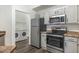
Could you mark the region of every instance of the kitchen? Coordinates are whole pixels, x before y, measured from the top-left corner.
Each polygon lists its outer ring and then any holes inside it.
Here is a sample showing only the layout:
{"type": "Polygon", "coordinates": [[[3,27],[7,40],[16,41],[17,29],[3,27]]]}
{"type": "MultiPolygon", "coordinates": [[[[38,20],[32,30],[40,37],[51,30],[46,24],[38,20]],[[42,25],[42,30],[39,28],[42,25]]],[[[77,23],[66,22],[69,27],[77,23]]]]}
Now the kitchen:
{"type": "MultiPolygon", "coordinates": [[[[30,25],[28,22],[27,20],[27,22],[29,25],[28,25],[29,27],[28,26],[29,30],[28,28],[29,31],[26,32],[28,32],[28,36],[26,37],[29,39],[29,43],[28,41],[29,45],[30,45],[36,48],[40,49],[40,48],[47,51],[47,53],[51,53],[49,52],[54,53],[78,53],[79,51],[79,39],[78,41],[79,37],[79,15],[78,17],[79,13],[79,6],[77,5],[39,5],[41,6],[36,6],[31,10],[34,10],[30,13],[26,13],[27,15],[31,14],[31,16],[27,19],[31,19],[30,21],[30,25]],[[32,12],[34,11],[35,13],[32,12]]],[[[16,42],[14,36],[15,38],[15,26],[17,26],[13,24],[15,24],[14,17],[15,19],[15,13],[14,9],[16,9],[16,11],[21,10],[19,11],[23,11],[22,8],[16,7],[12,9],[12,33],[10,32],[14,37],[11,37],[12,41],[11,43],[8,39],[8,41],[5,40],[7,43],[4,45],[9,45],[11,44],[15,46],[16,46],[13,50],[15,49],[15,51],[17,47],[16,45],[15,42],[16,42]],[[6,44],[9,42],[10,42],[10,44],[6,44]]],[[[25,14],[25,9],[24,12],[25,14]]],[[[5,28],[1,29],[2,30],[5,28]]],[[[6,33],[5,35],[7,35],[6,33]]],[[[5,38],[6,40],[6,37],[5,38]]]]}
{"type": "Polygon", "coordinates": [[[79,49],[78,48],[78,40],[79,32],[78,34],[79,30],[79,26],[78,22],[79,24],[78,16],[78,12],[79,6],[69,5],[71,6],[55,6],[39,11],[38,9],[38,12],[36,8],[36,10],[38,13],[39,15],[40,13],[40,18],[43,18],[44,16],[45,22],[43,23],[47,25],[47,31],[43,32],[42,31],[41,38],[41,44],[42,48],[49,51],[50,52],[57,53],[61,52],[59,53],[64,53],[62,52],[67,53],[77,53],[79,49]],[[62,33],[63,37],[62,38],[57,37],[58,35],[57,34],[61,35],[62,33]],[[59,41],[58,44],[56,40],[60,40],[60,44],[59,41]],[[62,30],[63,28],[64,32],[59,30],[62,30]],[[50,33],[51,36],[49,36],[50,33]],[[60,49],[61,48],[63,49],[60,49]]]}

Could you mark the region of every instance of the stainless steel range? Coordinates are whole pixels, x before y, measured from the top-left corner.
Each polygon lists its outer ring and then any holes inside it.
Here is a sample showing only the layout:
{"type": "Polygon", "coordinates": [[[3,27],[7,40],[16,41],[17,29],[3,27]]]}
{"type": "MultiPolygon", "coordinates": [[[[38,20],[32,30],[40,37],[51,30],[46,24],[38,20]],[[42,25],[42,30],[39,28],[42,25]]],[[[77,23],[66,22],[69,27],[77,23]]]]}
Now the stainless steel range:
{"type": "Polygon", "coordinates": [[[51,33],[47,33],[47,48],[49,52],[57,53],[61,52],[59,53],[64,52],[64,33],[67,31],[65,30],[53,30],[51,33]]]}

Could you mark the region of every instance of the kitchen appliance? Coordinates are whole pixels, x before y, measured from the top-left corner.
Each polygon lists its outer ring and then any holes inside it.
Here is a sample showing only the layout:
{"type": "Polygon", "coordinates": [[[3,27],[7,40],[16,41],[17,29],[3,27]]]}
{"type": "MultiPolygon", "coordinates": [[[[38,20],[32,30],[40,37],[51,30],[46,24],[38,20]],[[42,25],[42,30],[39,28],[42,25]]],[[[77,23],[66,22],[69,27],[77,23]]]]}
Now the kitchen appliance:
{"type": "Polygon", "coordinates": [[[49,18],[49,23],[52,24],[66,24],[65,14],[62,15],[52,16],[49,18]]]}
{"type": "Polygon", "coordinates": [[[46,31],[46,25],[44,25],[44,18],[40,18],[39,15],[35,15],[37,16],[35,18],[31,20],[31,45],[35,47],[40,48],[41,46],[41,33],[42,31],[46,31]]]}
{"type": "Polygon", "coordinates": [[[15,37],[16,41],[20,41],[22,39],[21,36],[21,31],[20,30],[16,30],[15,37]]]}
{"type": "Polygon", "coordinates": [[[55,30],[57,29],[53,30],[52,31],[51,33],[47,33],[47,48],[49,52],[57,53],[56,52],[58,53],[59,52],[64,52],[64,34],[66,31],[66,29],[62,29],[58,30],[60,29],[55,30]]]}
{"type": "Polygon", "coordinates": [[[25,40],[27,39],[27,33],[26,32],[28,31],[24,30],[23,30],[21,34],[22,39],[25,40]]]}

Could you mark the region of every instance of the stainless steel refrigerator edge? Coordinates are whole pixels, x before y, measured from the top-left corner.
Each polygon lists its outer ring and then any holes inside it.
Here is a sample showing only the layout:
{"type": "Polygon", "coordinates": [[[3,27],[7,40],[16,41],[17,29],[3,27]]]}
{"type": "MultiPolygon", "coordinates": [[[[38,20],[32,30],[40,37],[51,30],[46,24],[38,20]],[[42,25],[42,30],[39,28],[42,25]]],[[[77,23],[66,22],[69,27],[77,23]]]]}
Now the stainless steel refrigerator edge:
{"type": "Polygon", "coordinates": [[[47,27],[42,25],[44,25],[44,18],[40,18],[39,14],[38,16],[37,14],[35,18],[31,20],[31,45],[38,48],[41,48],[41,31],[45,30],[46,28],[47,27]]]}
{"type": "Polygon", "coordinates": [[[40,35],[39,30],[40,32],[39,27],[39,20],[37,19],[32,19],[31,22],[31,45],[36,47],[39,48],[41,47],[40,43],[41,41],[40,40],[40,36],[39,38],[40,35]]]}

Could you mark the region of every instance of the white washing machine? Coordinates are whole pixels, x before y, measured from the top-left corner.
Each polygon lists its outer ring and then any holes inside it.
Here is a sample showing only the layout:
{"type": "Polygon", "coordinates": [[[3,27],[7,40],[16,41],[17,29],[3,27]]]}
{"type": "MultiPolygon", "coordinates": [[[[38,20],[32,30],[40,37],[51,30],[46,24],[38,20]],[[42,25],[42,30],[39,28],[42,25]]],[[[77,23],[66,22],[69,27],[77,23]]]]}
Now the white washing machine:
{"type": "Polygon", "coordinates": [[[16,43],[18,41],[19,41],[27,39],[27,35],[26,30],[17,30],[15,34],[16,43]]]}
{"type": "Polygon", "coordinates": [[[22,41],[23,40],[27,39],[27,33],[26,32],[28,31],[24,30],[21,32],[22,41]]]}
{"type": "Polygon", "coordinates": [[[21,34],[20,36],[21,33],[18,29],[15,34],[15,38],[17,42],[18,41],[21,39],[21,34]]]}

